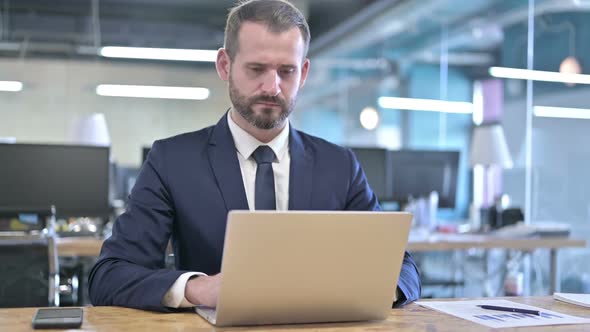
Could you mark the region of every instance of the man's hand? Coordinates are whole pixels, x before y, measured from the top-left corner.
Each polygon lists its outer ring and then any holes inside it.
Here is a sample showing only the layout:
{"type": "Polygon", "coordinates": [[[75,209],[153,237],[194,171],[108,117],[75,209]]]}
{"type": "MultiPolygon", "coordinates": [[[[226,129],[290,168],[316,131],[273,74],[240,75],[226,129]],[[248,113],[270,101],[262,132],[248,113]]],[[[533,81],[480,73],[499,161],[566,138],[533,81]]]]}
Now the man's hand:
{"type": "Polygon", "coordinates": [[[185,287],[185,298],[194,305],[201,305],[214,308],[217,304],[219,289],[220,288],[221,274],[218,274],[213,276],[202,276],[195,278],[189,280],[185,287]]]}

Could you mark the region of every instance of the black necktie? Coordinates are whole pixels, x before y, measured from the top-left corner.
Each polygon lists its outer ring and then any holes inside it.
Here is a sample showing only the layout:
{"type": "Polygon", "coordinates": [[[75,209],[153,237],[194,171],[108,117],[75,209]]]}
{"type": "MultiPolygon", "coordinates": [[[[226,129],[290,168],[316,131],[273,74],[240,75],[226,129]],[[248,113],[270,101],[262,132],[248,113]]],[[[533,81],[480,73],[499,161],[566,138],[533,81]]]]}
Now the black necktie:
{"type": "Polygon", "coordinates": [[[272,149],[267,145],[260,146],[254,151],[253,156],[257,163],[257,167],[255,185],[255,210],[276,210],[275,192],[274,175],[272,167],[272,163],[275,159],[275,155],[272,149]]]}

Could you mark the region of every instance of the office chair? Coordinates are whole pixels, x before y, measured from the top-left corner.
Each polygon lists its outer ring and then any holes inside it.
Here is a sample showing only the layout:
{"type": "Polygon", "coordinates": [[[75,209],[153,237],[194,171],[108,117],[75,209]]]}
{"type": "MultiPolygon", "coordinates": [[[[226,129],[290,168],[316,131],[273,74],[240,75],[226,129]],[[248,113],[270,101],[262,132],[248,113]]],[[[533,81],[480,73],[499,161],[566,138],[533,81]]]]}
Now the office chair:
{"type": "MultiPolygon", "coordinates": [[[[48,224],[44,222],[45,226],[43,230],[10,231],[4,230],[0,231],[0,307],[4,308],[11,307],[36,307],[59,306],[59,278],[58,257],[54,234],[52,230],[52,222],[48,224]]],[[[5,208],[0,208],[0,218],[5,218],[14,214],[14,210],[10,211],[5,208]]],[[[38,215],[40,220],[44,220],[48,213],[43,212],[38,215]]],[[[49,212],[49,219],[53,218],[54,214],[49,212]]],[[[28,211],[26,215],[31,215],[28,211]]]]}

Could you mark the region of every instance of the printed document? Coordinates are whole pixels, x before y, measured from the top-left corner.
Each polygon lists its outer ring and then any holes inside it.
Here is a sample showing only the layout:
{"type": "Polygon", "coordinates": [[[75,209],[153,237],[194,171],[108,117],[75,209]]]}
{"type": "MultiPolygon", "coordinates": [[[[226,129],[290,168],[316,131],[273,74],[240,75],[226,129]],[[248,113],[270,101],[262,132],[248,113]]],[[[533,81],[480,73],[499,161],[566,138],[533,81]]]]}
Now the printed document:
{"type": "Polygon", "coordinates": [[[582,318],[564,314],[528,305],[505,300],[484,300],[454,301],[420,301],[416,302],[418,305],[451,315],[493,328],[504,328],[553,325],[580,324],[589,324],[588,329],[590,332],[590,319],[582,318]],[[514,308],[536,310],[540,311],[540,316],[531,314],[517,313],[482,309],[477,305],[489,305],[514,308]]]}
{"type": "Polygon", "coordinates": [[[553,297],[557,300],[581,306],[588,307],[590,308],[590,294],[565,293],[554,293],[553,297]]]}

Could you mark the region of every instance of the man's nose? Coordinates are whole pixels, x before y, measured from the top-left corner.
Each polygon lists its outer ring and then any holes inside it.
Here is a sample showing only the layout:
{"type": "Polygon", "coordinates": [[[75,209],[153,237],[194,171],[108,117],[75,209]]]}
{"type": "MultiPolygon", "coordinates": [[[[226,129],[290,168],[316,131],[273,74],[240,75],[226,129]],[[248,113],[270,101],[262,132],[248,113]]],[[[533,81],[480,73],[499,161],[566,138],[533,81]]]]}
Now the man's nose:
{"type": "Polygon", "coordinates": [[[276,96],[280,94],[281,92],[280,84],[281,80],[279,75],[277,71],[269,71],[265,76],[264,81],[262,85],[262,91],[266,94],[272,96],[276,96]]]}

